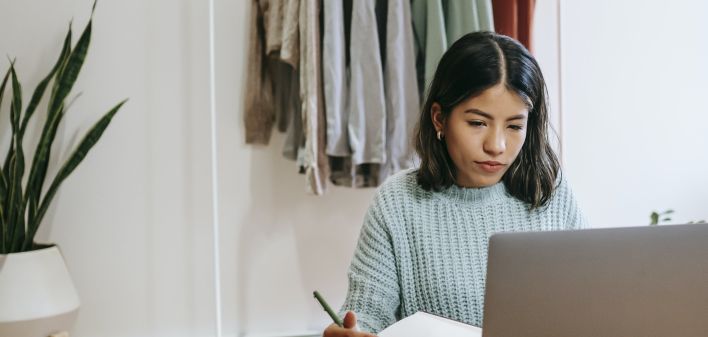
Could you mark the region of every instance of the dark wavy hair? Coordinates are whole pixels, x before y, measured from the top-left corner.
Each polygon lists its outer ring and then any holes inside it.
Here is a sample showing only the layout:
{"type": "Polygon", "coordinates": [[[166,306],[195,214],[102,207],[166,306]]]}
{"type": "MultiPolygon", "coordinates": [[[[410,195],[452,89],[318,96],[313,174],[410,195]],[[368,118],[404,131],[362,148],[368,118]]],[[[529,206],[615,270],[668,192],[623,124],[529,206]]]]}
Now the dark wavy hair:
{"type": "Polygon", "coordinates": [[[544,79],[538,64],[525,47],[512,38],[491,32],[476,32],[465,35],[454,43],[442,56],[424,102],[416,132],[415,146],[421,162],[416,179],[423,189],[428,190],[440,191],[455,183],[456,169],[444,143],[436,139],[436,131],[431,118],[432,105],[437,102],[441,107],[443,117],[446,121],[454,107],[469,98],[481,94],[484,90],[503,82],[509,90],[519,95],[529,106],[526,139],[518,156],[503,177],[502,180],[509,194],[529,205],[532,210],[545,205],[555,189],[560,170],[559,161],[549,142],[548,132],[549,128],[548,114],[547,91],[544,79]]]}

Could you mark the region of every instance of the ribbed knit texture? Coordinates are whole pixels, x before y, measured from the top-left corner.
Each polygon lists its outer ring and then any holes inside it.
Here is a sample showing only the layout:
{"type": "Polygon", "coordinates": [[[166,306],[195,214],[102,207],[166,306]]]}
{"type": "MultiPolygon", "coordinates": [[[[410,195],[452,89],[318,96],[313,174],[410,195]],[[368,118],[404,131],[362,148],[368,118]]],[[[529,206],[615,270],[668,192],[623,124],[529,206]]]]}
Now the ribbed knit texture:
{"type": "Polygon", "coordinates": [[[586,223],[566,182],[561,181],[548,204],[538,210],[529,210],[528,205],[508,194],[502,182],[485,188],[463,188],[455,185],[441,192],[427,192],[416,183],[416,170],[405,170],[389,178],[378,190],[367,212],[349,271],[349,287],[347,297],[340,311],[340,316],[350,310],[356,312],[359,326],[362,330],[377,333],[393,323],[418,311],[424,311],[476,326],[482,325],[488,242],[492,233],[519,231],[541,231],[584,228],[586,223]]]}

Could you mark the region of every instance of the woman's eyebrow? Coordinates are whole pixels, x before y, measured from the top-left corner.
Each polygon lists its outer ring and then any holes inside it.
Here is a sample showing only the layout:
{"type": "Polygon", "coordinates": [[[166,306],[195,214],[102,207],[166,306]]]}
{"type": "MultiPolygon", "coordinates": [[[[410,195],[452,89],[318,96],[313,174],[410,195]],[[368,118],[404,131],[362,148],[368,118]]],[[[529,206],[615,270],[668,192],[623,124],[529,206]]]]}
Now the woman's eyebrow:
{"type": "MultiPolygon", "coordinates": [[[[490,114],[482,111],[478,109],[472,108],[474,109],[468,109],[463,112],[465,113],[469,113],[476,114],[491,120],[494,120],[494,117],[490,114]]],[[[507,118],[507,121],[526,119],[526,115],[522,114],[518,114],[507,118]]]]}

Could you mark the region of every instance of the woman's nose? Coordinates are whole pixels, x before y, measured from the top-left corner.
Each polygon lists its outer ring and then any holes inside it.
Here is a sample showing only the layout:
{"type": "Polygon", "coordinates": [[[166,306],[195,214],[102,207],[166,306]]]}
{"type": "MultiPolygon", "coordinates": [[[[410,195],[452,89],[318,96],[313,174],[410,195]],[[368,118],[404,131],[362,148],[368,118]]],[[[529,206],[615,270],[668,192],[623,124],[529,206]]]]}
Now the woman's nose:
{"type": "Polygon", "coordinates": [[[488,154],[493,156],[497,156],[502,154],[505,150],[506,144],[505,145],[506,140],[503,132],[498,131],[494,130],[490,130],[490,132],[486,138],[484,144],[484,151],[488,154]]]}

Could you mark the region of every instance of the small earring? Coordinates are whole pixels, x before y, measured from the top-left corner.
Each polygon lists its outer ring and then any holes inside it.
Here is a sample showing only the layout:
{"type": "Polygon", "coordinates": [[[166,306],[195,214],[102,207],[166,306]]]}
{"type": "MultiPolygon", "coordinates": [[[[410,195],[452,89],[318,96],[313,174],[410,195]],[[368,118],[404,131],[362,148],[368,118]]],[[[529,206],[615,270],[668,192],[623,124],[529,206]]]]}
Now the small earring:
{"type": "Polygon", "coordinates": [[[442,141],[443,136],[442,131],[437,131],[437,139],[440,141],[442,141]]]}

